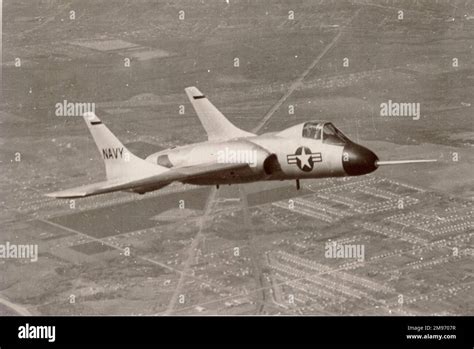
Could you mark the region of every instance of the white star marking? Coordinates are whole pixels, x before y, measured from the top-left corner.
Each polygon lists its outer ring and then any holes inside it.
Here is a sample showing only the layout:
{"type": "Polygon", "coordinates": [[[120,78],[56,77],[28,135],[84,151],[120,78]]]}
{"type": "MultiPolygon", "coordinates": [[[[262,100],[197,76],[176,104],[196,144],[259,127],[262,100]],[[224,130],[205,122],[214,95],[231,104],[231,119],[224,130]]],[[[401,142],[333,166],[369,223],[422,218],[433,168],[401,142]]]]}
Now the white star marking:
{"type": "Polygon", "coordinates": [[[305,149],[304,147],[302,150],[302,154],[296,156],[296,158],[300,161],[301,167],[302,168],[306,167],[311,168],[311,166],[309,162],[309,159],[313,156],[310,154],[306,154],[305,149]]]}

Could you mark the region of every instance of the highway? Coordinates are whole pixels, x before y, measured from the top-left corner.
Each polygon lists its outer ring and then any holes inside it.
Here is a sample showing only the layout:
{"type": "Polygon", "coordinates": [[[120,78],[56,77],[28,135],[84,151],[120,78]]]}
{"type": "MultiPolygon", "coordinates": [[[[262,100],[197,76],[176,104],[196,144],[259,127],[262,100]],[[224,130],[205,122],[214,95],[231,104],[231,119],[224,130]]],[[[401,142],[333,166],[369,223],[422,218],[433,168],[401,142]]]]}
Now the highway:
{"type": "Polygon", "coordinates": [[[2,295],[0,293],[0,304],[1,304],[9,308],[15,312],[19,315],[24,316],[28,316],[32,315],[24,306],[13,303],[8,300],[2,295]]]}
{"type": "MultiPolygon", "coordinates": [[[[189,273],[189,270],[195,257],[195,254],[204,236],[205,224],[212,212],[217,196],[217,189],[213,188],[206,202],[206,206],[205,211],[198,223],[199,226],[198,231],[187,250],[187,256],[182,269],[178,283],[173,293],[166,311],[164,313],[166,316],[172,314],[175,309],[178,298],[182,291],[185,278],[189,273]]],[[[238,185],[239,194],[241,199],[245,227],[248,232],[248,238],[255,278],[257,285],[256,289],[260,291],[257,296],[257,314],[261,314],[264,310],[265,298],[265,286],[263,282],[263,275],[261,269],[261,262],[254,245],[255,232],[248,209],[248,204],[247,195],[242,185],[238,185]]],[[[270,120],[281,106],[302,83],[305,78],[338,41],[342,35],[346,27],[356,18],[360,11],[359,8],[345,25],[341,27],[337,35],[331,41],[295,81],[291,83],[287,91],[269,110],[262,119],[252,131],[252,133],[258,133],[270,120]]]]}

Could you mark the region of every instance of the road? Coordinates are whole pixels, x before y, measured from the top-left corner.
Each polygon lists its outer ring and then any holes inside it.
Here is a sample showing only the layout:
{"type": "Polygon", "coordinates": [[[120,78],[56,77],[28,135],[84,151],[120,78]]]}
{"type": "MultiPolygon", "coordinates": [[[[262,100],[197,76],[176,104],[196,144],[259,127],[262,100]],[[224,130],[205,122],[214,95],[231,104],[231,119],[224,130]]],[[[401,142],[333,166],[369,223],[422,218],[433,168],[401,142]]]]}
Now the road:
{"type": "MultiPolygon", "coordinates": [[[[195,254],[204,236],[204,228],[215,202],[217,189],[213,188],[206,202],[206,208],[204,213],[199,222],[198,232],[191,243],[187,251],[187,256],[177,285],[173,293],[169,304],[164,314],[168,315],[172,314],[175,309],[178,298],[182,291],[185,278],[195,257],[195,254]]],[[[316,58],[312,62],[296,80],[292,82],[286,92],[268,111],[257,125],[251,132],[257,133],[268,123],[275,113],[294,91],[300,87],[305,78],[338,41],[342,35],[346,27],[358,16],[360,9],[358,9],[345,25],[341,27],[338,33],[316,58]]],[[[257,283],[257,290],[261,290],[257,295],[257,314],[263,313],[265,301],[265,288],[260,259],[256,250],[254,242],[255,232],[248,209],[247,195],[240,184],[239,189],[244,217],[244,223],[247,230],[250,249],[252,256],[252,261],[256,283],[257,283]]]]}
{"type": "Polygon", "coordinates": [[[204,231],[206,224],[215,202],[217,192],[217,188],[212,188],[210,193],[207,199],[205,209],[203,214],[200,218],[198,222],[198,231],[196,235],[192,241],[188,249],[187,254],[187,258],[184,263],[182,271],[177,285],[173,293],[169,304],[164,314],[169,316],[175,309],[178,298],[182,292],[182,290],[186,274],[188,273],[193,262],[195,258],[195,254],[201,242],[204,237],[204,231]]]}
{"type": "Polygon", "coordinates": [[[303,81],[306,77],[315,67],[320,61],[330,50],[338,41],[344,32],[345,28],[357,17],[361,9],[358,9],[345,25],[341,27],[338,33],[331,41],[323,50],[312,62],[307,68],[295,81],[291,83],[288,89],[284,95],[272,106],[264,116],[260,122],[251,132],[256,133],[259,131],[265,126],[275,113],[281,106],[290,96],[294,91],[300,87],[303,81]]]}
{"type": "Polygon", "coordinates": [[[264,278],[262,271],[261,257],[257,248],[255,239],[256,235],[256,230],[252,222],[252,219],[249,210],[247,194],[243,185],[239,185],[239,194],[241,199],[242,209],[244,220],[243,230],[247,232],[248,245],[253,268],[253,272],[257,289],[262,290],[256,294],[256,315],[259,315],[263,313],[266,300],[266,296],[264,278]]]}
{"type": "Polygon", "coordinates": [[[11,302],[5,298],[0,293],[0,304],[2,304],[7,307],[11,309],[19,315],[24,316],[30,316],[32,315],[25,307],[11,302]]]}

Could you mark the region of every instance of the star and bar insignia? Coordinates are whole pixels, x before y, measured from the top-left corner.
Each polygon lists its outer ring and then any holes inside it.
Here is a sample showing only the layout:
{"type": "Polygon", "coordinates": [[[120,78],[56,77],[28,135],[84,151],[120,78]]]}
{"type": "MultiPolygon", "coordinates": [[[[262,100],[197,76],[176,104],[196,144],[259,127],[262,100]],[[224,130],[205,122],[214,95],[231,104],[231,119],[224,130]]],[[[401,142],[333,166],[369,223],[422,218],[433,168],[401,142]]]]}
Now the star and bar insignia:
{"type": "Polygon", "coordinates": [[[299,147],[295,152],[295,154],[291,154],[287,155],[287,160],[288,164],[295,164],[303,171],[308,172],[312,170],[314,166],[314,163],[318,162],[322,162],[322,154],[318,152],[319,153],[312,153],[308,147],[299,147]]]}

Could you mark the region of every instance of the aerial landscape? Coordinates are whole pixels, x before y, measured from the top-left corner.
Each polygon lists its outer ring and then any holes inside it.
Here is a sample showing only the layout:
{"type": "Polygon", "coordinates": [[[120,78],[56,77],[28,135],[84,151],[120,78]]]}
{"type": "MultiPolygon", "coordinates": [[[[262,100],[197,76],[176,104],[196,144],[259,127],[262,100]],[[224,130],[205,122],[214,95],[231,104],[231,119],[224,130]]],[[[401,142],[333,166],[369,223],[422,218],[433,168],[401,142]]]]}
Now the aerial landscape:
{"type": "Polygon", "coordinates": [[[3,3],[2,64],[0,114],[1,223],[0,244],[37,246],[37,258],[0,258],[0,315],[474,315],[474,117],[474,2],[449,0],[308,0],[286,1],[214,0],[138,1],[116,0],[8,0],[3,3]],[[275,132],[309,120],[328,120],[353,140],[375,151],[382,160],[437,159],[432,163],[382,167],[365,176],[301,180],[301,190],[296,189],[294,181],[273,181],[215,187],[176,183],[144,195],[122,192],[84,198],[60,200],[44,196],[51,192],[103,180],[105,172],[101,157],[80,115],[64,113],[69,103],[92,104],[97,115],[132,152],[142,158],[163,149],[206,140],[206,134],[183,89],[196,85],[228,119],[241,129],[260,134],[275,132]],[[419,112],[409,115],[382,112],[384,106],[412,102],[419,112]]]}

